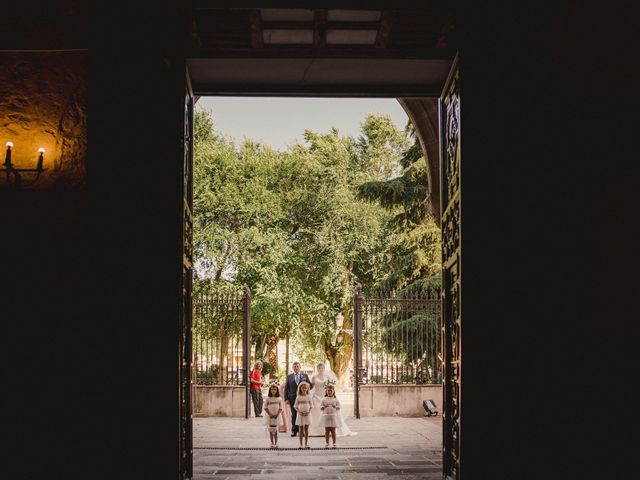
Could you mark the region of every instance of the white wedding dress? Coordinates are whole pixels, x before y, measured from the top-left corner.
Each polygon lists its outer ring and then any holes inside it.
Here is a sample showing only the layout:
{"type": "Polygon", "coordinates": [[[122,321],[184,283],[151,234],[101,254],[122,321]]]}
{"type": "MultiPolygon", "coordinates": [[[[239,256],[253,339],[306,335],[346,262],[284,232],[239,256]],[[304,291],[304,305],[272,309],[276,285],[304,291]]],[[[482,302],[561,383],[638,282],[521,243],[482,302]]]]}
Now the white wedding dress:
{"type": "MultiPolygon", "coordinates": [[[[325,373],[324,378],[320,378],[317,373],[312,376],[311,380],[313,388],[311,392],[312,394],[312,403],[313,407],[309,415],[311,424],[309,428],[309,436],[325,436],[325,428],[320,426],[321,412],[320,405],[325,395],[324,382],[329,378],[334,378],[332,374],[325,373]]],[[[341,409],[337,413],[340,417],[340,421],[341,427],[336,428],[336,436],[352,436],[357,434],[357,432],[352,432],[346,423],[341,409]]]]}

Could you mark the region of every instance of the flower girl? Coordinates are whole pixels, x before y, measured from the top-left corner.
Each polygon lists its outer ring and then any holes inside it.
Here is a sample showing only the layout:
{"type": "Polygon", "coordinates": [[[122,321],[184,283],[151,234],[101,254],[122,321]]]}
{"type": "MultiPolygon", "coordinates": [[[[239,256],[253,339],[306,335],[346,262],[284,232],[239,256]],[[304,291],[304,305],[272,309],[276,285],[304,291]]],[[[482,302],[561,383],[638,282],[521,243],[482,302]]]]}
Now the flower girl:
{"type": "Polygon", "coordinates": [[[264,410],[266,414],[265,419],[265,424],[269,433],[271,444],[271,448],[278,448],[277,441],[278,443],[278,428],[280,424],[280,415],[282,411],[282,400],[279,393],[279,383],[277,379],[270,381],[268,396],[264,404],[264,410]]]}
{"type": "Polygon", "coordinates": [[[329,379],[324,383],[326,394],[321,403],[322,415],[320,421],[320,425],[325,428],[325,437],[326,443],[325,448],[329,448],[329,436],[331,436],[333,443],[333,448],[336,448],[336,428],[342,427],[342,418],[338,413],[340,409],[340,403],[335,393],[335,380],[329,379]]]}
{"type": "Polygon", "coordinates": [[[302,444],[304,436],[304,448],[309,449],[308,443],[310,419],[309,414],[312,408],[311,394],[309,394],[310,386],[306,381],[301,381],[298,386],[297,395],[294,407],[297,412],[296,425],[299,426],[299,440],[300,444],[299,449],[303,448],[302,444]]]}

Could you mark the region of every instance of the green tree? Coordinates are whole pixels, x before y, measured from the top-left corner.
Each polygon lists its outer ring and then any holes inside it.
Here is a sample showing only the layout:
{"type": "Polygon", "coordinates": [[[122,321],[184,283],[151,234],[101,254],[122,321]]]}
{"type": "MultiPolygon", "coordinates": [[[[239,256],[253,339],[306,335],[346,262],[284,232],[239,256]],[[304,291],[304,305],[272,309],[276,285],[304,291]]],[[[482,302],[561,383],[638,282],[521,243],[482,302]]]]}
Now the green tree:
{"type": "MultiPolygon", "coordinates": [[[[266,341],[270,346],[277,345],[278,331],[290,329],[282,325],[288,321],[277,300],[284,295],[276,289],[288,283],[282,278],[283,264],[288,258],[287,234],[280,226],[283,215],[277,177],[281,154],[254,142],[247,141],[238,147],[231,141],[215,134],[210,112],[198,111],[195,117],[194,194],[194,243],[196,255],[196,284],[201,288],[219,288],[225,283],[250,286],[255,301],[254,332],[257,340],[269,335],[266,341]]],[[[268,352],[270,363],[277,365],[277,353],[268,352]]],[[[222,349],[225,353],[228,336],[221,334],[222,349]]]]}
{"type": "Polygon", "coordinates": [[[295,235],[294,247],[302,261],[303,269],[299,273],[308,298],[315,298],[316,309],[301,318],[309,345],[321,345],[332,369],[339,378],[343,378],[352,357],[353,336],[345,331],[354,328],[351,313],[352,287],[357,283],[373,287],[388,269],[384,262],[388,257],[388,226],[393,213],[371,202],[357,197],[358,187],[363,181],[387,179],[397,167],[397,159],[407,145],[407,139],[393,125],[388,117],[369,115],[363,124],[363,134],[357,139],[340,136],[336,128],[324,135],[305,130],[306,147],[298,147],[291,152],[297,167],[293,167],[290,181],[291,209],[290,217],[295,235]],[[343,331],[336,330],[336,318],[339,313],[344,317],[343,331]]]}
{"type": "Polygon", "coordinates": [[[396,177],[385,180],[376,180],[365,182],[359,186],[358,197],[378,204],[395,213],[388,227],[394,233],[390,235],[390,270],[377,287],[383,290],[402,290],[412,285],[412,290],[421,290],[427,292],[439,287],[439,280],[441,261],[441,237],[440,230],[427,208],[428,180],[426,162],[412,126],[408,124],[405,131],[413,141],[410,147],[406,149],[399,162],[401,170],[396,177]]]}
{"type": "Polygon", "coordinates": [[[335,128],[325,134],[304,131],[305,144],[295,146],[282,153],[252,141],[246,141],[239,145],[215,133],[210,113],[201,111],[196,114],[194,174],[194,239],[196,255],[196,282],[199,288],[216,288],[227,285],[248,285],[252,291],[252,331],[257,354],[277,366],[277,346],[279,338],[291,338],[313,357],[326,356],[334,372],[343,379],[352,356],[353,338],[349,332],[336,330],[336,317],[340,312],[344,318],[344,330],[352,329],[351,307],[352,289],[357,282],[371,289],[385,280],[395,258],[393,250],[403,242],[394,222],[404,209],[397,205],[384,205],[361,193],[361,184],[382,184],[393,180],[404,167],[398,162],[409,146],[407,133],[396,129],[387,115],[369,115],[363,123],[361,135],[356,138],[341,135],[335,128]]]}

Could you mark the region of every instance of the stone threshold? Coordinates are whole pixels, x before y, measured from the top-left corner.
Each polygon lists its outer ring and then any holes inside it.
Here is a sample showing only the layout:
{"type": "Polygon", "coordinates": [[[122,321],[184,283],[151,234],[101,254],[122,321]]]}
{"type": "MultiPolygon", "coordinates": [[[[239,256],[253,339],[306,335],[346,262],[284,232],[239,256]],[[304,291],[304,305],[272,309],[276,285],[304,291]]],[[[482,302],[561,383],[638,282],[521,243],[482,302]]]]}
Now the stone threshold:
{"type": "Polygon", "coordinates": [[[364,447],[337,447],[333,448],[331,447],[327,448],[323,447],[312,447],[305,449],[301,449],[297,447],[280,447],[276,449],[268,447],[197,447],[193,447],[193,450],[215,450],[238,451],[274,451],[274,452],[287,450],[300,451],[302,452],[312,450],[332,451],[345,450],[361,450],[384,449],[390,449],[385,446],[366,446],[364,447]]]}

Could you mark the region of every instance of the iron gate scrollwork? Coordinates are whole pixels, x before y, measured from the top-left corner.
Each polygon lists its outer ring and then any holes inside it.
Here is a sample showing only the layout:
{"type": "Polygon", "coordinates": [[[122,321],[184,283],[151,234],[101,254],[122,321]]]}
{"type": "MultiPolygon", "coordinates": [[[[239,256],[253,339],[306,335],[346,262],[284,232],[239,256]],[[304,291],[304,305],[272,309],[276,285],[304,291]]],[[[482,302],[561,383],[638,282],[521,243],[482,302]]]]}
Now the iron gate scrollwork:
{"type": "Polygon", "coordinates": [[[442,313],[442,339],[444,376],[443,449],[443,475],[445,479],[460,479],[461,475],[460,443],[461,439],[461,389],[462,385],[461,314],[460,302],[462,262],[461,248],[461,106],[458,61],[456,56],[439,102],[440,122],[441,201],[442,255],[443,266],[442,285],[443,308],[442,313]]]}
{"type": "Polygon", "coordinates": [[[193,262],[192,229],[193,224],[192,211],[192,202],[193,196],[192,185],[193,137],[193,96],[188,77],[185,71],[185,88],[183,109],[183,159],[181,167],[181,239],[180,284],[179,354],[179,465],[180,478],[184,480],[191,480],[193,475],[192,420],[191,388],[192,326],[192,274],[193,262]]]}

